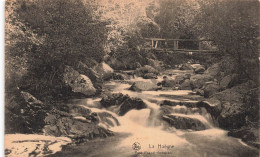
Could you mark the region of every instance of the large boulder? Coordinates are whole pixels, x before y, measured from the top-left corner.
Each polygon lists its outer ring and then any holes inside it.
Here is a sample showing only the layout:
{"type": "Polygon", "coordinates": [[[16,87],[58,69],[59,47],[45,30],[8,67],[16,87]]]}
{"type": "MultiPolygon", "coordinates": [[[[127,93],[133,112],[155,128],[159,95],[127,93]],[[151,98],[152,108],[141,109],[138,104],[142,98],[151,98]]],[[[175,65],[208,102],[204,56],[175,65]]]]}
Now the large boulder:
{"type": "Polygon", "coordinates": [[[205,87],[203,87],[204,93],[204,97],[207,98],[218,92],[220,89],[219,85],[218,84],[213,82],[214,83],[209,83],[203,86],[205,87]]]}
{"type": "Polygon", "coordinates": [[[211,81],[215,79],[210,75],[202,74],[198,74],[196,75],[191,76],[190,81],[192,89],[201,88],[202,88],[205,83],[211,81]]]}
{"type": "Polygon", "coordinates": [[[89,77],[92,82],[95,83],[100,81],[100,79],[97,72],[91,68],[90,68],[85,64],[81,62],[79,62],[77,67],[76,70],[80,73],[89,77]]]}
{"type": "Polygon", "coordinates": [[[174,115],[169,114],[171,115],[166,115],[162,116],[162,119],[169,123],[171,127],[172,126],[175,127],[177,129],[189,129],[198,131],[199,130],[204,130],[208,128],[207,126],[202,123],[202,122],[197,119],[186,116],[175,115],[173,114],[174,115]]]}
{"type": "Polygon", "coordinates": [[[69,111],[70,115],[77,119],[80,119],[87,122],[97,124],[100,126],[103,126],[104,128],[108,128],[116,126],[120,125],[119,124],[118,120],[111,114],[107,112],[92,112],[91,109],[86,106],[82,105],[70,105],[69,108],[70,108],[69,111]]]}
{"type": "Polygon", "coordinates": [[[142,77],[144,78],[148,78],[148,79],[151,77],[148,77],[149,75],[153,77],[158,75],[159,73],[159,71],[155,69],[151,66],[147,65],[146,65],[143,67],[137,68],[135,72],[136,76],[142,77]],[[146,73],[147,74],[150,73],[147,77],[146,73]]]}
{"type": "Polygon", "coordinates": [[[215,78],[216,76],[220,75],[221,69],[220,63],[215,63],[217,64],[214,64],[208,68],[205,72],[205,74],[207,74],[215,78]]]}
{"type": "Polygon", "coordinates": [[[45,135],[59,136],[68,136],[77,141],[74,142],[83,142],[81,141],[92,139],[96,137],[106,137],[114,134],[110,131],[106,129],[110,127],[111,126],[119,125],[117,119],[110,114],[106,112],[102,112],[98,113],[92,112],[89,108],[82,105],[70,105],[69,108],[69,112],[66,112],[55,109],[51,110],[48,114],[44,120],[45,121],[45,125],[43,129],[43,131],[45,135]]]}
{"type": "Polygon", "coordinates": [[[41,101],[39,100],[31,94],[28,92],[22,91],[18,93],[17,94],[17,95],[14,94],[12,98],[6,102],[7,104],[5,110],[5,114],[6,122],[5,120],[6,129],[6,133],[39,133],[41,132],[44,125],[44,119],[47,115],[48,110],[50,110],[50,106],[45,104],[41,101]]]}
{"type": "Polygon", "coordinates": [[[219,64],[220,64],[220,67],[224,74],[224,76],[238,72],[236,71],[240,69],[236,68],[240,66],[237,64],[239,64],[235,58],[236,57],[230,56],[225,56],[221,61],[219,64]]]}
{"type": "Polygon", "coordinates": [[[234,85],[238,82],[238,74],[231,74],[233,75],[228,75],[221,79],[220,83],[220,87],[222,90],[228,88],[232,87],[234,85]]]}
{"type": "Polygon", "coordinates": [[[221,92],[216,93],[210,97],[207,101],[212,102],[210,106],[215,109],[216,109],[213,114],[214,114],[216,119],[218,119],[219,125],[222,128],[229,129],[233,129],[238,128],[244,125],[246,121],[246,117],[251,115],[247,114],[254,111],[250,110],[253,106],[252,106],[251,102],[247,102],[248,97],[247,99],[248,92],[257,87],[257,86],[253,81],[249,81],[244,83],[225,90],[221,92]]]}
{"type": "Polygon", "coordinates": [[[118,115],[122,116],[128,112],[129,111],[133,109],[135,109],[139,110],[147,107],[147,105],[139,98],[131,98],[127,95],[124,95],[120,93],[118,94],[113,94],[110,96],[106,96],[102,98],[101,103],[102,106],[117,113],[118,115]]]}
{"type": "Polygon", "coordinates": [[[226,103],[222,103],[222,107],[221,112],[218,118],[219,125],[221,128],[230,129],[238,128],[244,125],[245,124],[246,110],[246,105],[242,103],[238,102],[224,102],[226,103]]]}
{"type": "Polygon", "coordinates": [[[94,69],[98,74],[100,77],[101,78],[105,80],[108,78],[110,78],[113,74],[114,70],[107,64],[105,62],[101,62],[103,63],[100,63],[94,67],[94,69]]]}
{"type": "Polygon", "coordinates": [[[64,71],[63,78],[64,82],[71,87],[73,92],[77,93],[81,93],[87,96],[90,96],[95,94],[96,92],[96,90],[93,85],[90,79],[86,76],[81,74],[77,71],[72,68],[73,67],[67,66],[66,66],[64,71]]]}
{"type": "Polygon", "coordinates": [[[86,140],[92,139],[98,137],[105,137],[113,135],[114,134],[110,131],[104,128],[99,126],[94,123],[90,123],[87,121],[82,120],[77,118],[65,117],[57,117],[56,123],[55,124],[51,124],[45,125],[44,130],[45,135],[60,136],[68,136],[75,140],[78,140],[75,142],[82,142],[86,140]]]}
{"type": "Polygon", "coordinates": [[[242,138],[242,141],[246,142],[248,144],[257,148],[259,148],[260,145],[259,140],[259,129],[257,125],[253,126],[245,126],[241,128],[237,129],[233,129],[229,132],[228,133],[229,136],[232,136],[238,138],[242,138]]]}

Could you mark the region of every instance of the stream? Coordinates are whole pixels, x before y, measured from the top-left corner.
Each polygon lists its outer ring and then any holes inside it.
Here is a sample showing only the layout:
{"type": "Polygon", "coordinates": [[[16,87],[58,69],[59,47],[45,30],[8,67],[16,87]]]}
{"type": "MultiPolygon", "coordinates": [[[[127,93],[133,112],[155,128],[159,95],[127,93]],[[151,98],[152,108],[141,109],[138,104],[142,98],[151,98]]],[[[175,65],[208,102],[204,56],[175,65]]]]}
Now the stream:
{"type": "Polygon", "coordinates": [[[181,102],[196,103],[201,97],[196,95],[191,95],[192,91],[186,90],[169,90],[147,91],[138,92],[127,90],[131,86],[131,82],[144,81],[157,81],[155,80],[146,80],[139,78],[132,78],[128,83],[114,80],[106,83],[105,87],[109,89],[111,93],[118,93],[127,94],[131,97],[141,98],[148,107],[140,110],[131,110],[123,116],[119,116],[111,111],[98,108],[101,98],[93,98],[72,100],[70,103],[84,106],[94,112],[108,112],[118,119],[120,125],[118,125],[107,127],[114,132],[115,136],[102,139],[96,139],[80,145],[71,145],[67,146],[60,152],[54,156],[74,156],[107,157],[150,156],[188,157],[251,157],[258,156],[258,150],[247,145],[239,139],[227,136],[227,131],[221,129],[217,127],[217,124],[211,116],[204,108],[195,108],[177,105],[168,107],[171,113],[164,118],[174,117],[180,120],[176,123],[176,127],[170,125],[160,118],[161,108],[160,104],[165,100],[176,102],[181,102]],[[191,126],[184,121],[188,119],[192,121],[191,126]]]}

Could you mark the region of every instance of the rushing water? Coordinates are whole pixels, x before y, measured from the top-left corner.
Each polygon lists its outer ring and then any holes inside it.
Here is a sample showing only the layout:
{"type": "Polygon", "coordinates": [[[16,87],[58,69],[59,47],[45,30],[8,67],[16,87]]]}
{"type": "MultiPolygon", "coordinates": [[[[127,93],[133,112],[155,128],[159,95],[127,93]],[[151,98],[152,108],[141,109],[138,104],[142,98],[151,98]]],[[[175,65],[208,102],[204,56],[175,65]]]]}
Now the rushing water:
{"type": "MultiPolygon", "coordinates": [[[[108,112],[118,119],[120,126],[110,127],[108,128],[118,134],[125,134],[128,136],[120,136],[115,140],[104,139],[104,142],[90,143],[92,145],[99,145],[98,149],[84,154],[84,151],[75,156],[116,156],[120,157],[129,156],[159,156],[182,157],[218,157],[231,156],[245,157],[258,156],[257,150],[245,144],[238,139],[227,136],[227,131],[217,128],[213,121],[210,114],[203,108],[191,108],[179,105],[170,107],[171,113],[169,116],[173,116],[181,120],[186,119],[193,120],[206,128],[198,131],[191,129],[177,129],[173,126],[169,126],[165,121],[160,118],[160,103],[165,100],[180,102],[184,101],[192,103],[197,103],[189,94],[192,91],[179,91],[175,90],[159,91],[150,91],[136,92],[127,90],[130,86],[129,84],[116,81],[113,81],[106,84],[112,93],[120,93],[127,94],[131,97],[137,97],[142,99],[147,104],[148,108],[140,110],[132,110],[128,112],[123,116],[117,116],[116,114],[104,109],[99,109],[100,107],[99,103],[100,99],[87,99],[73,102],[82,105],[92,110],[92,112],[108,112]],[[181,99],[175,99],[176,96],[181,99]]],[[[136,79],[132,79],[131,82],[140,81],[140,77],[136,79]]],[[[185,122],[180,121],[179,123],[181,127],[186,127],[181,124],[185,122]]],[[[84,145],[79,147],[84,149],[84,145]]],[[[144,80],[148,82],[152,80],[144,80]]]]}

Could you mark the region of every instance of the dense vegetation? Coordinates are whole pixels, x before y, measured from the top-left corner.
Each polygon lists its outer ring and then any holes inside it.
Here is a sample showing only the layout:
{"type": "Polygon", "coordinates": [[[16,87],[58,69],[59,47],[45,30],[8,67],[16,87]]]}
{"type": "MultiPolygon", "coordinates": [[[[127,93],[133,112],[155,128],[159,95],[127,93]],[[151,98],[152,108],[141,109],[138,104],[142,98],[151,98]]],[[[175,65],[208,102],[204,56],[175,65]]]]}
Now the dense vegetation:
{"type": "MultiPolygon", "coordinates": [[[[19,95],[19,91],[28,91],[42,101],[47,102],[68,96],[72,90],[62,82],[62,74],[66,65],[77,69],[79,62],[86,64],[89,68],[93,68],[96,64],[105,61],[111,63],[111,67],[122,70],[127,69],[133,69],[148,64],[150,59],[154,60],[158,59],[172,66],[181,62],[179,58],[161,55],[156,55],[144,52],[143,48],[144,44],[142,38],[150,37],[173,38],[200,39],[212,39],[214,42],[209,46],[216,46],[223,57],[230,56],[234,58],[234,64],[237,65],[236,72],[240,74],[240,83],[244,82],[250,79],[258,82],[258,54],[257,50],[258,22],[257,24],[259,3],[257,0],[242,1],[238,0],[227,1],[223,0],[162,0],[158,1],[154,0],[137,0],[127,1],[113,0],[107,1],[89,0],[40,0],[34,1],[22,0],[6,1],[6,97],[7,112],[9,110],[18,112],[19,108],[13,106],[19,106],[19,100],[13,95],[19,95]]],[[[184,59],[185,56],[178,56],[184,59]]]]}

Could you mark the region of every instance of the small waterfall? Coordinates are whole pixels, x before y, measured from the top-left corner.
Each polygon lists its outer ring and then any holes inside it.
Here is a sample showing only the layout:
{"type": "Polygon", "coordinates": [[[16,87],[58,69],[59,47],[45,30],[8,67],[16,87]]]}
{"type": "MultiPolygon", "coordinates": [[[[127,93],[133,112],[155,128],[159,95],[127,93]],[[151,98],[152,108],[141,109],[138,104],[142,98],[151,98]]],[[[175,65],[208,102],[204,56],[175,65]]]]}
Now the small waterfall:
{"type": "MultiPolygon", "coordinates": [[[[190,129],[195,131],[213,128],[213,121],[211,115],[203,108],[189,107],[177,105],[172,107],[172,111],[171,114],[163,116],[163,122],[160,117],[160,107],[159,105],[162,101],[167,100],[177,103],[187,102],[195,104],[199,101],[189,99],[189,94],[191,91],[187,90],[178,90],[156,91],[150,91],[134,92],[127,89],[132,85],[121,83],[116,85],[115,81],[108,84],[110,85],[114,85],[113,92],[116,93],[121,93],[129,95],[131,97],[136,97],[140,98],[147,104],[149,111],[149,116],[147,115],[148,111],[141,113],[147,116],[145,117],[138,117],[147,120],[147,122],[142,121],[142,125],[143,124],[148,127],[163,127],[166,121],[173,127],[181,129],[190,129]]],[[[131,82],[140,81],[147,82],[152,81],[141,78],[135,78],[130,80],[131,82]]],[[[132,113],[131,117],[138,116],[132,113]]],[[[194,98],[194,96],[190,96],[190,97],[194,98]]],[[[138,113],[136,110],[134,113],[138,113]]]]}
{"type": "Polygon", "coordinates": [[[195,108],[197,107],[191,108],[184,106],[177,105],[177,106],[172,107],[173,109],[173,113],[171,115],[178,117],[188,118],[197,120],[204,124],[206,127],[207,128],[213,128],[214,124],[213,125],[213,120],[211,116],[206,110],[205,108],[195,108]]]}

